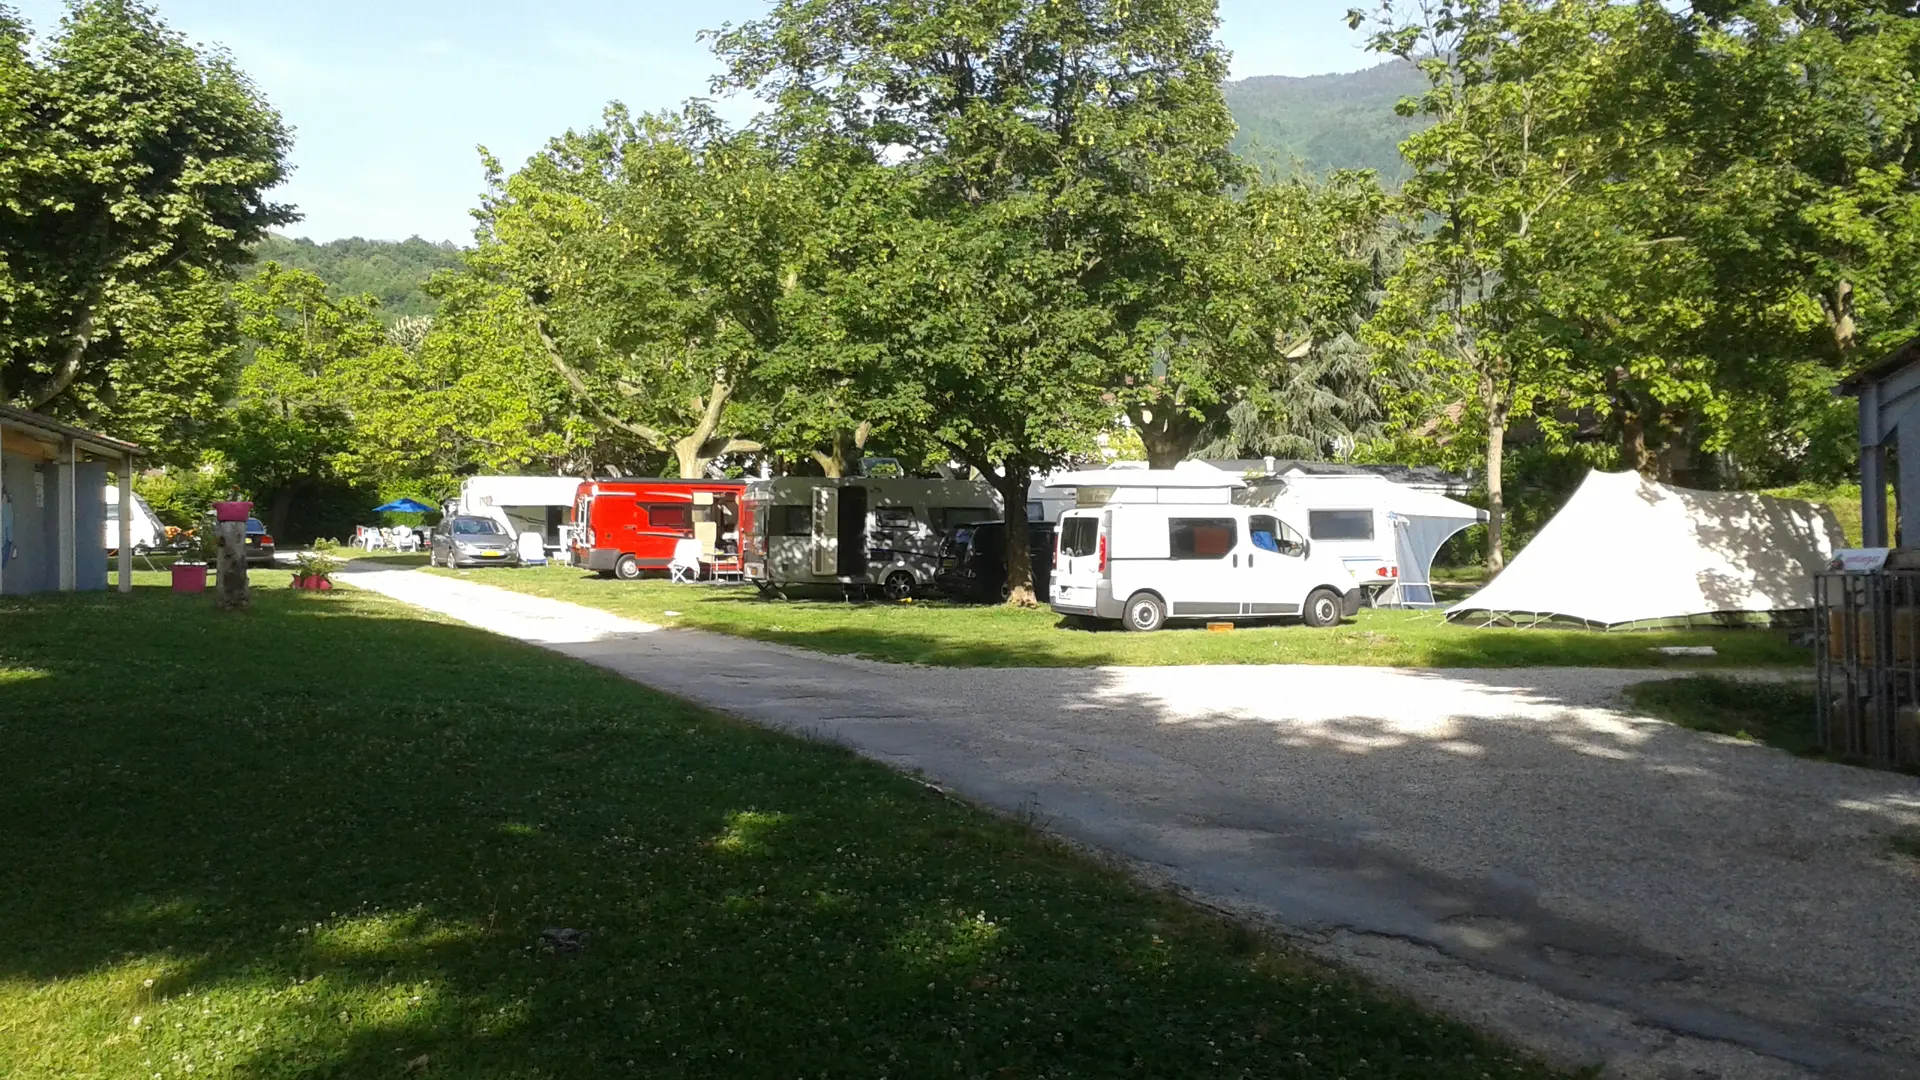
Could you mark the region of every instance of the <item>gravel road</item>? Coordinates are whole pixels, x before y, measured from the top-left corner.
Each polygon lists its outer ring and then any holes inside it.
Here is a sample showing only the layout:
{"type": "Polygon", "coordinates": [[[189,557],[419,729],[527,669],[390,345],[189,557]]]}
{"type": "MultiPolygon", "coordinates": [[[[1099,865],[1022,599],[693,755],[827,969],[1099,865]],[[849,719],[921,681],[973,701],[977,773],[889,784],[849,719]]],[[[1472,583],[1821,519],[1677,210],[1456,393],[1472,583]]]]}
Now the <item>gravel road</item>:
{"type": "Polygon", "coordinates": [[[1140,873],[1287,932],[1309,949],[1568,1064],[1607,1063],[1609,1075],[1664,1080],[1920,1077],[1920,867],[1888,852],[1888,835],[1920,824],[1920,779],[1800,760],[1760,747],[1693,733],[1623,711],[1619,690],[1656,673],[1576,669],[1426,671],[1293,666],[960,670],[877,664],[690,631],[664,631],[585,608],[425,574],[354,568],[351,583],[609,668],[639,681],[755,721],[842,743],[986,805],[1033,816],[1052,831],[1122,859],[1140,873]]]}

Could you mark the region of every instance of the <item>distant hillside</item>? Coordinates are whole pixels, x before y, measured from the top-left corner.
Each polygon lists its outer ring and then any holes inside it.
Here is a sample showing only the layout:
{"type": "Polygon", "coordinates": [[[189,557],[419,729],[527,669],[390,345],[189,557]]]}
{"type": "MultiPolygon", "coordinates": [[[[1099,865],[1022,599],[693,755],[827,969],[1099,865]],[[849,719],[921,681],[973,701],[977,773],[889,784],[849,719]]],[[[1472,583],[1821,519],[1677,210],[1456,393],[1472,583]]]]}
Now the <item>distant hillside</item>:
{"type": "Polygon", "coordinates": [[[406,315],[431,315],[435,304],[422,287],[435,271],[459,267],[461,250],[450,243],[434,244],[418,237],[398,242],[345,238],[318,244],[308,239],[271,235],[255,247],[255,265],[271,261],[312,273],[326,281],[337,295],[371,294],[379,300],[381,316],[386,322],[406,315]]]}
{"type": "Polygon", "coordinates": [[[1339,168],[1371,168],[1390,186],[1405,178],[1406,171],[1397,151],[1398,143],[1425,124],[1422,120],[1397,116],[1395,106],[1400,99],[1420,93],[1426,86],[1425,78],[1413,66],[1392,61],[1360,72],[1303,77],[1261,76],[1228,83],[1223,88],[1228,105],[1241,129],[1232,147],[1253,160],[1285,166],[1290,160],[1314,173],[1339,168]]]}

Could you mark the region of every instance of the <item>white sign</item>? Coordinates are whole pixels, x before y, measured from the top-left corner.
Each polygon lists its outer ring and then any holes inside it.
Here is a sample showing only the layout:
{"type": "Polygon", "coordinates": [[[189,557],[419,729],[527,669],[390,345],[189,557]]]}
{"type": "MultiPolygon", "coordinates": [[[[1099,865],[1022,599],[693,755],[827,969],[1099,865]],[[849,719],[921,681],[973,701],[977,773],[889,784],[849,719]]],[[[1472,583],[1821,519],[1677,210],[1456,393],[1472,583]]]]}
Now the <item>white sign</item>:
{"type": "Polygon", "coordinates": [[[1860,573],[1877,571],[1883,568],[1891,549],[1883,548],[1841,549],[1836,550],[1833,567],[1848,573],[1860,573]]]}

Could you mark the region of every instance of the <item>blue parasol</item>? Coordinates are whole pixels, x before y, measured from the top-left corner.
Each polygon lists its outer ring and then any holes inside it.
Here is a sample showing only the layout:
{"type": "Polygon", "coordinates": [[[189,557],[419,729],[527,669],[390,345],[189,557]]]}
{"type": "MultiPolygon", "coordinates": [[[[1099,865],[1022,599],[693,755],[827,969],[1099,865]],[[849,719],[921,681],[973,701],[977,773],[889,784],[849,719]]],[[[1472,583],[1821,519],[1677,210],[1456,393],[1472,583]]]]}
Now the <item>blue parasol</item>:
{"type": "Polygon", "coordinates": [[[421,503],[410,498],[402,498],[373,508],[375,512],[422,513],[432,513],[435,508],[421,503]]]}

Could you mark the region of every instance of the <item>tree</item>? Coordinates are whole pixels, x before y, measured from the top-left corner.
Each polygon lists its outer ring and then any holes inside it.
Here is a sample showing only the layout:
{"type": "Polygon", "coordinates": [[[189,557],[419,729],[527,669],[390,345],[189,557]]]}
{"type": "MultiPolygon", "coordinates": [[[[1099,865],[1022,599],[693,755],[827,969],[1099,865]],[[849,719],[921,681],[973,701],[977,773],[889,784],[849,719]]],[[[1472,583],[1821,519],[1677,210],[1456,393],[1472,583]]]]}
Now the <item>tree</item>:
{"type": "MultiPolygon", "coordinates": [[[[222,279],[269,227],[296,219],[290,208],[267,201],[265,193],[284,179],[288,132],[241,72],[222,53],[199,54],[138,0],[77,0],[40,60],[27,56],[20,23],[0,11],[0,252],[5,252],[5,304],[0,306],[0,400],[82,417],[111,412],[117,377],[152,361],[128,361],[129,351],[152,342],[155,311],[174,298],[198,307],[210,280],[222,279]]],[[[158,393],[167,380],[150,378],[138,384],[145,395],[158,393]]]]}
{"type": "Polygon", "coordinates": [[[470,263],[477,272],[524,295],[548,359],[582,405],[603,423],[650,446],[673,452],[683,475],[698,475],[720,454],[758,450],[760,442],[742,437],[733,405],[758,391],[758,360],[781,343],[780,305],[800,284],[794,253],[801,237],[793,225],[793,184],[767,144],[750,133],[729,133],[704,110],[635,119],[617,105],[607,110],[601,128],[562,136],[512,177],[496,181],[484,207],[480,244],[470,263]]]}
{"type": "Polygon", "coordinates": [[[235,484],[268,507],[263,516],[270,532],[284,535],[295,500],[325,487],[362,478],[352,468],[355,440],[347,387],[398,350],[384,342],[384,333],[369,304],[359,299],[336,301],[328,297],[326,283],[313,275],[268,264],[254,278],[234,289],[234,302],[240,313],[240,330],[252,357],[241,375],[229,421],[214,447],[235,484]]]}
{"type": "MultiPolygon", "coordinates": [[[[1488,504],[1487,565],[1495,574],[1504,566],[1504,451],[1510,424],[1534,411],[1535,399],[1556,391],[1556,376],[1566,368],[1566,342],[1543,313],[1542,295],[1553,270],[1554,227],[1613,161],[1602,135],[1581,123],[1594,84],[1608,74],[1580,62],[1611,5],[1604,0],[1574,0],[1542,8],[1526,0],[1419,0],[1402,6],[1387,0],[1376,19],[1372,48],[1418,64],[1431,83],[1425,95],[1401,103],[1403,111],[1432,117],[1434,125],[1407,138],[1401,149],[1413,171],[1402,196],[1403,213],[1432,225],[1412,248],[1368,334],[1382,350],[1410,355],[1416,379],[1396,395],[1400,415],[1421,425],[1472,423],[1481,438],[1488,504]]],[[[1367,17],[1356,9],[1349,18],[1357,28],[1367,17]]]]}
{"type": "MultiPolygon", "coordinates": [[[[1117,392],[1143,442],[1151,468],[1169,468],[1188,457],[1200,441],[1229,427],[1237,413],[1243,424],[1263,411],[1305,427],[1309,417],[1327,426],[1348,407],[1326,402],[1336,388],[1320,378],[1333,372],[1326,347],[1352,325],[1372,283],[1368,239],[1380,230],[1386,199],[1370,173],[1340,173],[1323,183],[1294,178],[1276,182],[1252,181],[1242,196],[1207,199],[1211,228],[1192,223],[1178,230],[1179,279],[1154,287],[1155,307],[1166,329],[1148,379],[1129,378],[1117,392]]],[[[1340,387],[1344,402],[1352,401],[1352,387],[1340,387]]]]}
{"type": "Polygon", "coordinates": [[[877,300],[892,321],[885,335],[890,361],[919,395],[918,409],[946,454],[976,468],[999,490],[1007,504],[1010,598],[1032,603],[1023,508],[1031,472],[1085,451],[1123,405],[1112,388],[1147,376],[1168,335],[1153,289],[1178,276],[1177,223],[1194,219],[1189,202],[1217,198],[1241,172],[1226,146],[1234,131],[1219,90],[1225,67],[1212,0],[1176,0],[1147,4],[1104,0],[778,0],[767,17],[717,34],[716,50],[730,68],[723,85],[754,90],[776,106],[775,127],[791,140],[830,139],[863,147],[872,160],[894,162],[913,198],[911,228],[902,230],[896,287],[877,300]]]}

